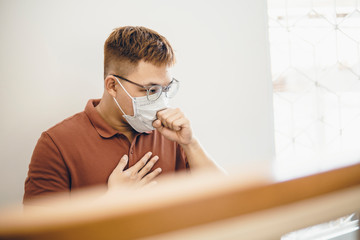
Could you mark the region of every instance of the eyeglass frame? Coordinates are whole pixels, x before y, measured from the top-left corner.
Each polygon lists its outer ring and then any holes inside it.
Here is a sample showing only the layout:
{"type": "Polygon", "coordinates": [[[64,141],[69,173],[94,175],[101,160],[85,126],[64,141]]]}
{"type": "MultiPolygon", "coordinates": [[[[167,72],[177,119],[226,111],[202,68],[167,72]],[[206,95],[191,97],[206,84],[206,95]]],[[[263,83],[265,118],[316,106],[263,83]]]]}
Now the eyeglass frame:
{"type": "MultiPolygon", "coordinates": [[[[156,101],[161,95],[164,91],[164,93],[167,93],[167,90],[172,83],[175,82],[178,84],[180,83],[180,81],[174,78],[172,78],[171,82],[166,86],[165,87],[161,85],[157,84],[153,84],[149,86],[145,86],[134,82],[130,80],[120,76],[119,75],[111,74],[112,76],[116,77],[133,84],[139,87],[146,89],[147,93],[146,95],[148,100],[151,101],[156,101]],[[150,100],[149,97],[149,92],[150,88],[151,88],[155,86],[160,86],[161,88],[161,92],[157,98],[153,100],[150,100]]],[[[168,97],[167,94],[166,95],[167,98],[168,97]]]]}

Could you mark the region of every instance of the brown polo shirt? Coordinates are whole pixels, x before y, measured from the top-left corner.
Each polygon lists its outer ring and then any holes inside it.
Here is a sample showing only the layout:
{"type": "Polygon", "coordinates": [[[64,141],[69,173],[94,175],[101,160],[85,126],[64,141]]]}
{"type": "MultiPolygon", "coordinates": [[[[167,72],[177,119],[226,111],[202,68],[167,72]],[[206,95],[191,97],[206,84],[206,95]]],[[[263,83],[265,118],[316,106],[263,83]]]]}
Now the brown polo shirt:
{"type": "Polygon", "coordinates": [[[101,100],[89,100],[84,111],[64,120],[43,133],[38,141],[33,153],[29,167],[28,175],[25,184],[25,188],[24,201],[43,194],[54,192],[61,192],[83,187],[102,184],[106,184],[109,177],[123,155],[127,154],[129,157],[127,168],[132,166],[143,157],[145,153],[151,151],[153,156],[158,155],[159,159],[153,168],[154,170],[158,167],[162,168],[162,175],[184,169],[189,168],[186,157],[181,147],[175,142],[166,139],[159,132],[155,130],[148,133],[137,134],[131,143],[128,140],[123,134],[114,129],[104,121],[95,108],[95,107],[101,100]]]}

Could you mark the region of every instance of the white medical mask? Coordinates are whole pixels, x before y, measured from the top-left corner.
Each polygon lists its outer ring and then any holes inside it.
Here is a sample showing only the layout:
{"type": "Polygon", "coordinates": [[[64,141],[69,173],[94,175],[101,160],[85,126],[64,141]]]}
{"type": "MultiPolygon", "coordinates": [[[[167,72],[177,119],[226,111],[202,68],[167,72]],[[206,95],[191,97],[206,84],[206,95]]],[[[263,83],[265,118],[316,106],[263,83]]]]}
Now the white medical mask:
{"type": "Polygon", "coordinates": [[[168,99],[163,92],[158,99],[154,101],[148,101],[147,96],[139,97],[132,97],[122,85],[116,77],[117,82],[118,82],[125,92],[132,100],[134,116],[126,115],[120,106],[115,97],[113,97],[115,102],[123,114],[123,116],[134,130],[141,133],[151,131],[155,129],[152,125],[153,121],[156,120],[156,115],[158,111],[168,108],[168,99]]]}

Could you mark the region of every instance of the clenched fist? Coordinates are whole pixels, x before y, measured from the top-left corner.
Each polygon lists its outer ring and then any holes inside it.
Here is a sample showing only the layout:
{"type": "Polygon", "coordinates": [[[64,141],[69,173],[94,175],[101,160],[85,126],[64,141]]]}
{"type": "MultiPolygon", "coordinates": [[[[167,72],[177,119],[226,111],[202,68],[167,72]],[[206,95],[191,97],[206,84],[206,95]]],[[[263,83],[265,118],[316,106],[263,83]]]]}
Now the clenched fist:
{"type": "Polygon", "coordinates": [[[190,144],[193,138],[192,130],[190,126],[190,121],[187,119],[179,108],[174,109],[172,108],[168,108],[157,112],[157,119],[153,123],[153,127],[157,129],[163,136],[172,141],[174,141],[181,145],[185,145],[190,144]]]}

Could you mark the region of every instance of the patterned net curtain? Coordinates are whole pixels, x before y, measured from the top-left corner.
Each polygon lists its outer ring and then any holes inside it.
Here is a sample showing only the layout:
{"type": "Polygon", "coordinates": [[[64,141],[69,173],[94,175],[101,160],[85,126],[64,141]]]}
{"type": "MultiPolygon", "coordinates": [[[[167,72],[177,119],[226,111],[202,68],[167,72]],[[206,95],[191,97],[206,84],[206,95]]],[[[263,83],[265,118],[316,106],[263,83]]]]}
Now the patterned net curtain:
{"type": "MultiPolygon", "coordinates": [[[[269,30],[270,48],[273,89],[276,154],[278,162],[289,163],[298,160],[302,162],[320,155],[328,155],[360,150],[360,0],[268,0],[269,30]]],[[[321,224],[287,234],[283,236],[281,240],[307,239],[330,239],[358,229],[359,215],[352,214],[333,221],[321,224]]],[[[284,172],[290,171],[286,167],[284,172]]],[[[301,164],[296,164],[301,169],[301,164]]]]}
{"type": "Polygon", "coordinates": [[[276,152],[278,160],[287,160],[295,158],[309,158],[320,153],[332,154],[356,149],[360,149],[360,0],[268,0],[269,32],[272,76],[274,93],[274,111],[276,152]]]}

